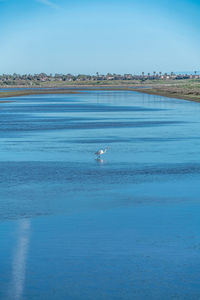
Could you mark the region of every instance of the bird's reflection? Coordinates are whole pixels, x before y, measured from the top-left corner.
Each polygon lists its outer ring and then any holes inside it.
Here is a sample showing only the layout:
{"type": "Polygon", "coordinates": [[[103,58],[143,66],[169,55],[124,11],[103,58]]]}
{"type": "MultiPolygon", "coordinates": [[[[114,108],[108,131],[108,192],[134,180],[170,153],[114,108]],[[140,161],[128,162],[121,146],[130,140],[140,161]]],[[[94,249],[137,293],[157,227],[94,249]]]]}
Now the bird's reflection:
{"type": "Polygon", "coordinates": [[[11,285],[9,293],[11,297],[9,297],[9,298],[18,300],[22,298],[24,287],[25,278],[26,264],[28,248],[29,247],[30,233],[31,223],[29,219],[25,219],[20,221],[17,236],[17,241],[16,248],[14,254],[12,266],[12,278],[11,285]]]}
{"type": "Polygon", "coordinates": [[[104,160],[100,158],[96,158],[95,160],[97,164],[101,165],[105,164],[105,160],[104,160]]]}

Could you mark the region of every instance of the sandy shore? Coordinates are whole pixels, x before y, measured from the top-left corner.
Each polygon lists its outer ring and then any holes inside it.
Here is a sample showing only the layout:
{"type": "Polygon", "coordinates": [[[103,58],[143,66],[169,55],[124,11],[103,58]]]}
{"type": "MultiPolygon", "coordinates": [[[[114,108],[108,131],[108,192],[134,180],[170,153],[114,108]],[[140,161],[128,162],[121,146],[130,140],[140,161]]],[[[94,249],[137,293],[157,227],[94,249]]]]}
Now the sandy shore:
{"type": "Polygon", "coordinates": [[[4,101],[0,100],[0,105],[1,103],[5,103],[14,102],[12,101],[8,101],[10,100],[4,101]]]}
{"type": "Polygon", "coordinates": [[[168,89],[169,90],[159,89],[160,88],[156,89],[152,88],[153,89],[145,88],[143,89],[132,89],[132,90],[147,94],[153,95],[164,96],[164,97],[180,99],[191,101],[200,102],[200,95],[196,95],[195,93],[187,94],[178,92],[168,89]]]}
{"type": "Polygon", "coordinates": [[[16,97],[19,96],[33,95],[48,94],[76,94],[80,92],[78,90],[74,90],[68,89],[70,90],[64,89],[30,89],[31,90],[26,90],[8,91],[4,91],[0,92],[0,98],[16,97]]]}
{"type": "MultiPolygon", "coordinates": [[[[96,90],[125,91],[134,91],[154,95],[158,95],[173,98],[188,100],[198,102],[200,102],[200,91],[199,87],[195,88],[185,87],[175,86],[157,85],[155,86],[140,86],[136,87],[118,86],[107,87],[105,86],[74,86],[65,88],[61,88],[43,89],[45,88],[38,89],[34,88],[25,90],[24,89],[15,91],[11,90],[7,91],[0,91],[0,98],[16,97],[21,96],[31,95],[50,94],[74,94],[81,93],[81,91],[88,91],[98,89],[96,90]]],[[[5,101],[0,101],[0,103],[5,103],[5,101]]]]}

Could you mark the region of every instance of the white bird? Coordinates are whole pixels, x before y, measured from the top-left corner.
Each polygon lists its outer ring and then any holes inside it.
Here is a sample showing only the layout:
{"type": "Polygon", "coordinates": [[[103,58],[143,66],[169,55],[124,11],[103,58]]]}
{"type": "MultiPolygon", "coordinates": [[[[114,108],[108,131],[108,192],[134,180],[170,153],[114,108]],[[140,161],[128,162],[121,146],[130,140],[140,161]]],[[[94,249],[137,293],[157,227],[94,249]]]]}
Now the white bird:
{"type": "Polygon", "coordinates": [[[109,148],[110,147],[106,147],[103,151],[103,149],[101,149],[96,152],[95,151],[95,155],[97,155],[100,159],[100,156],[106,153],[109,148]]]}

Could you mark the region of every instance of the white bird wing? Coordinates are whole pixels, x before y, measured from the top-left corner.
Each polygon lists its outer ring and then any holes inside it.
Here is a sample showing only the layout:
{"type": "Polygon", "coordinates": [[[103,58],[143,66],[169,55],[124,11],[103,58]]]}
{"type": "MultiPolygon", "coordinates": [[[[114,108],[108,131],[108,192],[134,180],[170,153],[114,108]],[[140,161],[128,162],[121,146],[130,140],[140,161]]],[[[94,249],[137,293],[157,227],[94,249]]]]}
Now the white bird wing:
{"type": "Polygon", "coordinates": [[[99,155],[103,154],[103,150],[101,150],[103,149],[99,150],[94,154],[99,155]]]}

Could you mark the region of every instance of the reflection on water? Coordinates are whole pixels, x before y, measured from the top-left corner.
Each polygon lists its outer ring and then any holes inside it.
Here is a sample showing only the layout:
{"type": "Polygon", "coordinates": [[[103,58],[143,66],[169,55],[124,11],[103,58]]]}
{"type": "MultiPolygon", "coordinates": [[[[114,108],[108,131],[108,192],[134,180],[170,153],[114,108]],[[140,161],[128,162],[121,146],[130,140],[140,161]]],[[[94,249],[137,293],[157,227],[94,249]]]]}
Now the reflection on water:
{"type": "Polygon", "coordinates": [[[19,226],[17,234],[17,242],[14,254],[12,265],[12,276],[11,283],[9,291],[9,298],[14,300],[18,300],[22,299],[24,287],[25,279],[26,267],[26,263],[28,250],[30,238],[30,233],[31,223],[29,219],[27,219],[19,221],[19,226]]]}
{"type": "Polygon", "coordinates": [[[100,158],[96,158],[95,161],[96,159],[96,163],[100,165],[105,164],[105,160],[104,160],[100,158]]]}

